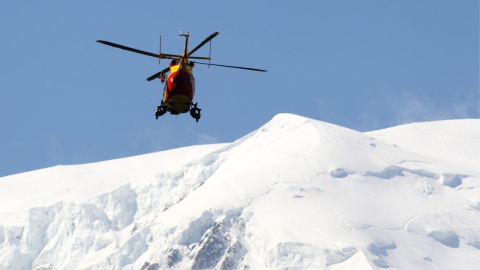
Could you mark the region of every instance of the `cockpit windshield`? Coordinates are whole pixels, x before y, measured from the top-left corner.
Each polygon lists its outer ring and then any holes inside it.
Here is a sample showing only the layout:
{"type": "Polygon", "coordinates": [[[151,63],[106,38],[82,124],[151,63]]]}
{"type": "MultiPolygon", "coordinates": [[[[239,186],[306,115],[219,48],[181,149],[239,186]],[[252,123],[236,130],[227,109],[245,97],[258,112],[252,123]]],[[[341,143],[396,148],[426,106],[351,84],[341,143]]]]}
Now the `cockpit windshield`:
{"type": "MultiPolygon", "coordinates": [[[[170,62],[170,66],[174,66],[180,64],[180,61],[178,59],[174,59],[170,62]]],[[[190,61],[187,61],[187,65],[191,67],[194,67],[194,62],[190,61]]]]}

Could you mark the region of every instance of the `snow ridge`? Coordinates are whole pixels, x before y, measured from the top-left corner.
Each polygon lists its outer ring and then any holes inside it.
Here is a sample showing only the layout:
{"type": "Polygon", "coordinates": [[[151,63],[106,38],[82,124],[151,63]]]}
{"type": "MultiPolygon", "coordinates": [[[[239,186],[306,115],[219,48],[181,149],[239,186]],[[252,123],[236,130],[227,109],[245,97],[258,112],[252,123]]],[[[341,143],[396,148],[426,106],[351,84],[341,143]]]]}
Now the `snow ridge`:
{"type": "MultiPolygon", "coordinates": [[[[475,156],[468,152],[466,158],[455,151],[456,161],[445,159],[448,149],[465,149],[480,137],[480,120],[448,122],[446,127],[440,122],[415,125],[388,129],[389,139],[384,141],[385,131],[361,133],[334,125],[290,114],[280,114],[257,130],[230,144],[207,147],[197,151],[198,156],[177,167],[161,168],[164,161],[170,159],[179,161],[189,152],[170,150],[167,158],[159,158],[156,175],[140,173],[137,179],[134,167],[129,170],[129,181],[120,181],[116,188],[105,187],[104,193],[82,202],[63,199],[53,205],[30,208],[16,224],[0,225],[0,269],[291,269],[475,269],[480,263],[480,174],[475,156]],[[415,139],[415,130],[422,131],[417,136],[426,135],[435,144],[435,134],[442,134],[441,142],[451,129],[473,139],[457,140],[434,153],[431,146],[425,145],[417,150],[418,143],[415,139]],[[410,140],[397,145],[391,139],[401,137],[402,133],[409,134],[410,140]],[[469,160],[459,164],[457,160],[469,160]]],[[[80,176],[76,173],[65,173],[62,177],[73,179],[80,176]]],[[[34,181],[26,176],[11,176],[25,182],[34,181]]],[[[115,174],[115,161],[105,165],[115,174]]],[[[118,170],[130,163],[126,158],[118,166],[118,170]]],[[[102,170],[100,162],[93,170],[102,170]]],[[[155,165],[148,170],[155,171],[155,165]]]]}

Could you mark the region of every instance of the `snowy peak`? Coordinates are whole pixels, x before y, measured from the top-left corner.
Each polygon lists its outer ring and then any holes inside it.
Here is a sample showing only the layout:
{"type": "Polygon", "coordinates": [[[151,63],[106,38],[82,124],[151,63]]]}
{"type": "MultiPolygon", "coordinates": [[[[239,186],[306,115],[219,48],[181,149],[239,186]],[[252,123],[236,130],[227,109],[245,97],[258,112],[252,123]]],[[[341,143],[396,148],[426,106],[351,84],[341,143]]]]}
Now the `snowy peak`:
{"type": "MultiPolygon", "coordinates": [[[[480,173],[473,163],[458,164],[416,147],[419,136],[411,136],[409,141],[397,144],[394,138],[403,138],[402,133],[420,134],[429,137],[432,145],[438,134],[446,134],[445,126],[440,122],[430,129],[423,129],[422,123],[417,127],[392,129],[385,133],[362,133],[327,123],[291,114],[280,114],[257,130],[230,144],[172,150],[143,157],[142,163],[149,164],[148,174],[137,174],[131,165],[138,157],[98,164],[95,170],[87,164],[77,168],[88,168],[90,175],[100,174],[104,180],[123,171],[133,177],[118,182],[118,186],[83,201],[72,201],[64,197],[57,203],[28,210],[19,224],[0,226],[0,269],[219,269],[379,269],[386,268],[409,269],[474,269],[480,259],[480,173]],[[197,152],[197,156],[176,166],[162,167],[159,157],[171,160],[182,160],[186,151],[197,152]]],[[[75,183],[84,177],[73,167],[57,179],[68,179],[67,183],[75,183]]],[[[16,181],[49,183],[47,179],[38,177],[33,173],[14,176],[16,181]]],[[[0,215],[15,209],[4,208],[0,215]]],[[[473,133],[470,129],[464,128],[465,133],[473,133]]],[[[3,181],[12,184],[7,176],[3,181]]]]}
{"type": "Polygon", "coordinates": [[[335,125],[291,114],[281,114],[276,116],[269,122],[257,130],[234,143],[239,147],[239,153],[255,156],[262,154],[271,158],[280,155],[288,155],[292,158],[301,158],[301,162],[310,162],[311,167],[320,172],[335,170],[340,175],[349,172],[369,173],[364,168],[384,168],[391,165],[409,163],[422,163],[427,162],[429,158],[420,153],[416,153],[408,148],[403,148],[389,142],[385,142],[368,133],[363,133],[335,125]]]}

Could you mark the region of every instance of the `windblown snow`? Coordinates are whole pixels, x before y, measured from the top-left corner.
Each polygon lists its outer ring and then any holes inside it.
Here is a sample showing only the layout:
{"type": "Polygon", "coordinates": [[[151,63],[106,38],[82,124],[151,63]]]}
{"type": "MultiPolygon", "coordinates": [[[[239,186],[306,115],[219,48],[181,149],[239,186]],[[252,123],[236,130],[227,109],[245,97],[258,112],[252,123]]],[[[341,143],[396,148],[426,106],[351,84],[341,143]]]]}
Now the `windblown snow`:
{"type": "Polygon", "coordinates": [[[232,143],[189,147],[122,159],[74,166],[59,166],[0,178],[0,269],[272,269],[480,269],[480,119],[453,120],[411,124],[372,132],[363,133],[327,123],[290,114],[279,114],[259,129],[232,143]]]}

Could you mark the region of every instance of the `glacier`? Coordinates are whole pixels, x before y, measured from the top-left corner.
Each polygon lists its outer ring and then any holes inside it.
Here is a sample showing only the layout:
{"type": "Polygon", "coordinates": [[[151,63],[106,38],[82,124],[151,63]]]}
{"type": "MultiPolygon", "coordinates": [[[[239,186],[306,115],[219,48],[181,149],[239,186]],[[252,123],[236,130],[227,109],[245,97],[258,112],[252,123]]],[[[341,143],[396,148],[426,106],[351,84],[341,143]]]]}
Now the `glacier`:
{"type": "Polygon", "coordinates": [[[192,146],[127,158],[80,165],[59,166],[0,178],[0,269],[225,269],[480,269],[480,119],[465,119],[415,123],[365,133],[293,114],[279,114],[257,130],[231,143],[192,146]]]}

